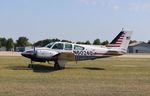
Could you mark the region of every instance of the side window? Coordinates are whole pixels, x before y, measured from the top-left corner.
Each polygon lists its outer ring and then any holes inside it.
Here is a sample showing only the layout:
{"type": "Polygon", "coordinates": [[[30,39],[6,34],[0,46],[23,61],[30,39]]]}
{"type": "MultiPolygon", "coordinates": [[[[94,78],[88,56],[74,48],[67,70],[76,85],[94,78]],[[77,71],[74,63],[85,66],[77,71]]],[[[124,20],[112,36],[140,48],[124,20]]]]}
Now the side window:
{"type": "Polygon", "coordinates": [[[84,50],[84,47],[78,46],[79,45],[74,45],[74,50],[84,50]]]}
{"type": "Polygon", "coordinates": [[[72,50],[72,44],[65,44],[65,50],[72,50]]]}
{"type": "Polygon", "coordinates": [[[56,43],[53,47],[52,49],[59,49],[63,50],[63,43],[56,43]]]}

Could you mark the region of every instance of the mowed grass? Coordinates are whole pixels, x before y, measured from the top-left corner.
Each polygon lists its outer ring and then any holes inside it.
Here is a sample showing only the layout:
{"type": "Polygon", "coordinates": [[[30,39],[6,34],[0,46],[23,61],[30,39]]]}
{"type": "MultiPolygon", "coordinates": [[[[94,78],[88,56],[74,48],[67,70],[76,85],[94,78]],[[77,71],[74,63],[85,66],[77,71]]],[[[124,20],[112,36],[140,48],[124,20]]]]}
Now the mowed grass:
{"type": "Polygon", "coordinates": [[[27,67],[30,62],[29,60],[22,57],[0,57],[0,96],[150,96],[150,59],[126,58],[113,58],[101,59],[93,61],[88,61],[78,62],[76,65],[76,62],[70,62],[66,65],[66,69],[57,71],[53,70],[53,64],[35,63],[34,68],[32,69],[27,68],[27,67]]]}

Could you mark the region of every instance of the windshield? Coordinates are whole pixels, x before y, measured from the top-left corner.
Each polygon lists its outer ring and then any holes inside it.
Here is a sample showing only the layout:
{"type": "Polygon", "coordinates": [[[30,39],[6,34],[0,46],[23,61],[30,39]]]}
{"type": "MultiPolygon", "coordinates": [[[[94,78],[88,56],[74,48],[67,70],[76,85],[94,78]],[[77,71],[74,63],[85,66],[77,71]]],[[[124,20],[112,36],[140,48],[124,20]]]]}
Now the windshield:
{"type": "Polygon", "coordinates": [[[58,49],[63,50],[64,44],[62,43],[57,43],[51,48],[54,49],[58,49]]]}
{"type": "Polygon", "coordinates": [[[47,44],[45,47],[51,48],[54,43],[54,42],[47,44]]]}

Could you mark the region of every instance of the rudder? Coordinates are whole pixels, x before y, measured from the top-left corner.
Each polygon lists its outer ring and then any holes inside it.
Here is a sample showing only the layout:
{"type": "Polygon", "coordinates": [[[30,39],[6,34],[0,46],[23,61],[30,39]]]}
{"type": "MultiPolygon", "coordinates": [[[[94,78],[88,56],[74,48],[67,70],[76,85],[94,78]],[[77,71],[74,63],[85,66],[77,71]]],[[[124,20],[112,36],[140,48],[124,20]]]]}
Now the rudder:
{"type": "Polygon", "coordinates": [[[115,49],[113,48],[117,49],[116,48],[121,50],[127,52],[127,49],[131,38],[132,32],[133,31],[121,31],[112,41],[111,43],[107,45],[108,48],[112,48],[115,49]]]}

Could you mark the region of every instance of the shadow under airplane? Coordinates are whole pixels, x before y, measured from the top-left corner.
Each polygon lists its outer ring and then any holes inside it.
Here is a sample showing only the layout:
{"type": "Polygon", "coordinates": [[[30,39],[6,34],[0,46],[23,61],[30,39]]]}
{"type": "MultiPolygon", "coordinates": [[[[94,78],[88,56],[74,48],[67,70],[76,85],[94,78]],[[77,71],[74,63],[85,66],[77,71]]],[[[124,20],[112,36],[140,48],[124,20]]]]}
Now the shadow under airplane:
{"type": "Polygon", "coordinates": [[[13,70],[33,70],[33,72],[44,72],[42,73],[51,72],[57,71],[59,70],[55,70],[52,66],[43,65],[37,64],[32,64],[32,68],[30,68],[27,66],[18,66],[8,67],[11,68],[13,70]]]}
{"type": "MultiPolygon", "coordinates": [[[[33,70],[33,72],[38,72],[45,73],[49,72],[60,71],[60,70],[53,69],[55,68],[51,66],[36,64],[34,64],[33,63],[32,68],[30,68],[27,66],[15,66],[9,67],[10,69],[15,70],[33,70]]],[[[64,69],[81,69],[94,70],[98,70],[96,71],[101,70],[106,70],[104,68],[90,67],[67,67],[64,69]]]]}

